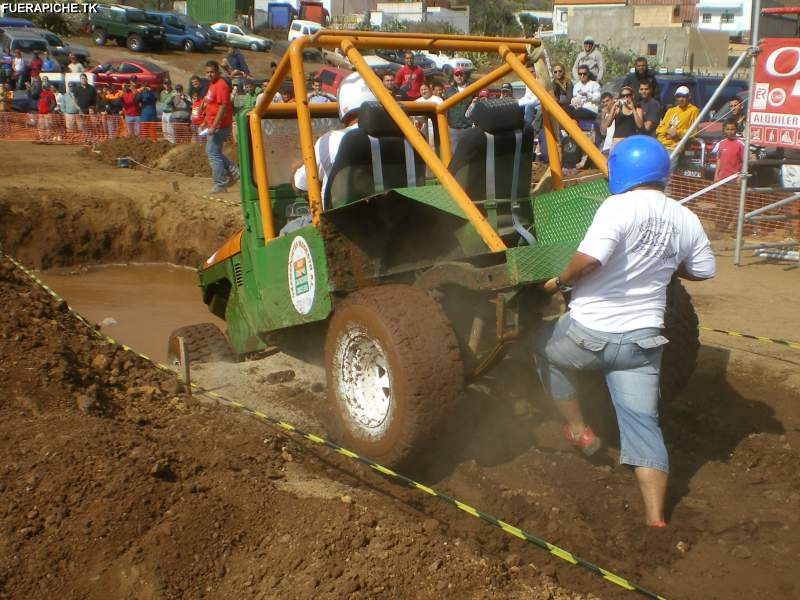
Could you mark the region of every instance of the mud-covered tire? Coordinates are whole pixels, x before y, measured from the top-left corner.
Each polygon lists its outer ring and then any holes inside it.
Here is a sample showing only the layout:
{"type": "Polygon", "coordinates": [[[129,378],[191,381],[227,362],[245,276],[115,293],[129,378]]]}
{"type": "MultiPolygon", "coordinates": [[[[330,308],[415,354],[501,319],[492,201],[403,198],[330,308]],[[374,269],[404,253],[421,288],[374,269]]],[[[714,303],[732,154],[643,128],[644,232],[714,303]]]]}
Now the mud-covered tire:
{"type": "Polygon", "coordinates": [[[660,376],[661,397],[663,401],[669,402],[675,398],[687,385],[696,368],[700,344],[699,339],[699,322],[689,294],[680,281],[674,278],[667,290],[667,302],[663,334],[669,341],[665,348],[662,360],[660,376]]]}
{"type": "Polygon", "coordinates": [[[167,355],[168,365],[178,370],[181,368],[180,353],[178,338],[183,337],[187,355],[190,365],[199,363],[212,362],[234,362],[236,357],[225,334],[213,323],[202,323],[179,328],[173,331],[169,337],[167,349],[167,355]]]}
{"type": "Polygon", "coordinates": [[[93,31],[93,40],[96,46],[104,46],[107,40],[107,35],[105,29],[98,28],[93,31]]]}
{"type": "Polygon", "coordinates": [[[195,44],[192,39],[187,39],[182,42],[182,47],[185,52],[190,53],[194,51],[195,49],[195,44]]]}
{"type": "Polygon", "coordinates": [[[450,323],[440,306],[423,291],[406,285],[387,285],[362,290],[352,294],[336,306],[328,327],[325,346],[327,385],[332,415],[331,432],[334,438],[345,447],[388,466],[404,465],[416,458],[438,430],[444,418],[463,392],[464,374],[458,343],[450,323]]]}

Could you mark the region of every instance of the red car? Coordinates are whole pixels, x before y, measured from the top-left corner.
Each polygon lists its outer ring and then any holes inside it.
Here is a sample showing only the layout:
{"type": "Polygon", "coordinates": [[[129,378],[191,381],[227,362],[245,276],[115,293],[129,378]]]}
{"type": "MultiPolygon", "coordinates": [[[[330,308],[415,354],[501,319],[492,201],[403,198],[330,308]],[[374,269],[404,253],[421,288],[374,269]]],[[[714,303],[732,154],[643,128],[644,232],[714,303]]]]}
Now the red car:
{"type": "Polygon", "coordinates": [[[313,79],[320,81],[321,91],[334,97],[335,99],[340,84],[342,80],[354,71],[333,67],[323,67],[313,75],[313,79]]]}
{"type": "Polygon", "coordinates": [[[162,85],[165,80],[170,79],[169,71],[166,70],[151,62],[138,60],[123,60],[119,61],[113,61],[97,65],[91,71],[95,76],[95,87],[111,87],[118,89],[135,75],[140,84],[145,84],[157,93],[162,89],[162,85]]]}

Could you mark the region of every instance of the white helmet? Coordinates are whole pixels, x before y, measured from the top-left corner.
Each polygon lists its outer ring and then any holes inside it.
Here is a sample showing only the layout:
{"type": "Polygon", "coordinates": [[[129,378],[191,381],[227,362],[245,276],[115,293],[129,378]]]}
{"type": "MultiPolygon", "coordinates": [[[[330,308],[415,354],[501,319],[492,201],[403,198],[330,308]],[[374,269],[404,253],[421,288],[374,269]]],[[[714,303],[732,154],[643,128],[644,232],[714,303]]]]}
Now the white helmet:
{"type": "Polygon", "coordinates": [[[353,72],[344,78],[341,82],[338,89],[337,96],[339,115],[340,119],[344,122],[351,116],[358,111],[364,102],[373,101],[378,101],[373,93],[368,87],[359,73],[353,72]]]}

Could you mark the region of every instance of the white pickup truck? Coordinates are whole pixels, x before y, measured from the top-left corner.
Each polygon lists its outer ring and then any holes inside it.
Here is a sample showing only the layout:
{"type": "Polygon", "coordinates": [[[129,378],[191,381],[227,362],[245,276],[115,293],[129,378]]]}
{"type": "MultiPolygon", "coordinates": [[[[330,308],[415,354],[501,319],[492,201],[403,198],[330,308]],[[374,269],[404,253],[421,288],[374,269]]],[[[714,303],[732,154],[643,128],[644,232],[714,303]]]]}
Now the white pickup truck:
{"type": "Polygon", "coordinates": [[[473,62],[469,59],[457,56],[449,56],[443,53],[431,53],[426,51],[422,53],[426,57],[435,63],[437,69],[448,79],[452,77],[452,73],[456,68],[460,68],[464,70],[466,76],[469,76],[475,69],[473,62]]]}

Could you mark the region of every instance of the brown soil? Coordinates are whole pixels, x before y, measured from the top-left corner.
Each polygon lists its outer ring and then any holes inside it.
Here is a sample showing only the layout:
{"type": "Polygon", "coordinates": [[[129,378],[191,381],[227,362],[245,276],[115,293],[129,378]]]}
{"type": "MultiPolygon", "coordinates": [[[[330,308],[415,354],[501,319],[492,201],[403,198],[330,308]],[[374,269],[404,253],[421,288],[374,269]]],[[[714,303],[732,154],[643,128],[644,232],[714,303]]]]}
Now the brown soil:
{"type": "Polygon", "coordinates": [[[360,489],[325,483],[331,476],[355,485],[365,473],[348,474],[250,418],[195,402],[180,393],[175,376],[157,370],[135,355],[91,337],[86,328],[4,259],[0,259],[0,300],[7,309],[0,313],[0,379],[5,393],[0,408],[0,447],[5,458],[0,474],[0,598],[47,597],[76,598],[177,598],[394,597],[439,598],[444,593],[465,597],[590,598],[558,589],[552,578],[513,554],[484,556],[474,541],[452,536],[438,518],[428,517],[406,501],[408,494],[373,477],[360,489]]]}
{"type": "MultiPolygon", "coordinates": [[[[32,146],[8,141],[0,144],[0,164],[14,165],[16,173],[10,185],[0,186],[0,244],[31,266],[44,268],[114,261],[146,260],[177,263],[195,266],[214,252],[221,243],[242,226],[239,206],[219,203],[203,198],[211,182],[163,172],[144,169],[122,169],[95,162],[83,150],[72,147],[32,146]],[[35,148],[35,152],[20,152],[24,147],[35,148]]],[[[152,143],[139,140],[131,143],[128,149],[152,143]]],[[[227,194],[235,201],[235,195],[227,194]]]]}
{"type": "MultiPolygon", "coordinates": [[[[90,339],[80,325],[3,261],[0,271],[0,447],[0,598],[132,598],[437,597],[493,598],[632,597],[624,591],[416,491],[402,488],[351,462],[285,439],[256,421],[180,396],[174,380],[129,354],[90,339]],[[554,589],[555,582],[582,595],[554,589]]],[[[409,474],[670,598],[725,599],[745,595],[766,600],[797,597],[796,557],[800,554],[799,383],[797,350],[703,332],[698,369],[687,390],[661,413],[670,454],[669,528],[656,532],[643,527],[639,496],[629,471],[616,465],[615,427],[605,399],[589,395],[592,421],[610,449],[592,464],[571,451],[560,438],[558,417],[536,381],[528,355],[513,356],[487,381],[471,387],[423,468],[409,474]]],[[[208,182],[160,171],[119,169],[91,160],[71,148],[0,143],[0,164],[14,166],[14,175],[0,192],[0,242],[4,250],[36,266],[141,259],[196,261],[210,254],[228,233],[240,227],[240,208],[202,199],[208,182]]],[[[796,270],[751,257],[737,270],[723,244],[717,247],[719,274],[714,281],[687,284],[703,325],[799,340],[796,270]]],[[[308,380],[270,386],[266,375],[280,356],[220,367],[221,381],[206,384],[269,413],[289,407],[316,432],[326,409],[324,386],[308,380]]]]}
{"type": "MultiPolygon", "coordinates": [[[[194,177],[211,178],[211,172],[205,150],[205,145],[201,143],[172,144],[165,140],[150,140],[132,137],[110,139],[82,152],[108,165],[117,166],[119,158],[127,157],[136,161],[130,168],[137,169],[147,168],[194,177]]],[[[225,145],[224,152],[232,160],[238,163],[238,156],[236,146],[232,141],[225,145]]]]}

